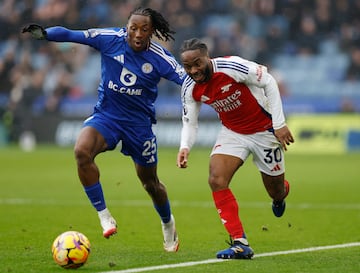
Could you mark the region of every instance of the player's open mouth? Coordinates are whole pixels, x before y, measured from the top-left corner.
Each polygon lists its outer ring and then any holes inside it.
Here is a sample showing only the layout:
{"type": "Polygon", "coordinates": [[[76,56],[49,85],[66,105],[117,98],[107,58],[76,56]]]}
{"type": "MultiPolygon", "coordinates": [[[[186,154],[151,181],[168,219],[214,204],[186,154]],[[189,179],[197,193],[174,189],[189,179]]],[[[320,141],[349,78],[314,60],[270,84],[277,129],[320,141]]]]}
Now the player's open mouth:
{"type": "Polygon", "coordinates": [[[191,76],[195,82],[200,82],[204,81],[205,75],[202,73],[195,73],[197,74],[192,74],[191,76]]]}
{"type": "Polygon", "coordinates": [[[134,48],[141,49],[144,47],[144,42],[142,41],[135,41],[133,42],[134,48]]]}

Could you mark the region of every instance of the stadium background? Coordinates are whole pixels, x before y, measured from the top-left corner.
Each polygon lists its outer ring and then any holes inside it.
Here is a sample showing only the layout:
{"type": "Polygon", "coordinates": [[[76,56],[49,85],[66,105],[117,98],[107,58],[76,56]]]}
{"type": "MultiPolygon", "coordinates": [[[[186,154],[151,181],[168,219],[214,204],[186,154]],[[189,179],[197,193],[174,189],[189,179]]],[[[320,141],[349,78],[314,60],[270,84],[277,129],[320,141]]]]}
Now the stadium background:
{"type": "MultiPolygon", "coordinates": [[[[131,10],[139,5],[148,6],[161,12],[176,32],[174,42],[163,44],[179,59],[178,50],[183,40],[193,37],[200,37],[210,45],[211,56],[237,55],[265,64],[278,80],[288,122],[294,132],[297,142],[292,150],[302,152],[323,152],[338,153],[360,150],[360,0],[218,0],[171,0],[126,1],[74,0],[2,0],[0,7],[0,146],[18,143],[25,149],[31,150],[35,143],[53,143],[64,146],[72,145],[84,119],[91,112],[96,100],[100,69],[100,55],[89,47],[68,43],[51,43],[33,40],[28,35],[21,35],[21,28],[31,21],[46,26],[60,25],[75,29],[84,29],[96,27],[124,26],[131,10]]],[[[163,80],[159,87],[159,97],[157,103],[158,124],[155,128],[160,145],[176,146],[179,140],[181,108],[178,87],[163,80]]],[[[198,145],[211,146],[219,125],[212,110],[204,106],[200,116],[206,121],[201,123],[198,145]]]]}

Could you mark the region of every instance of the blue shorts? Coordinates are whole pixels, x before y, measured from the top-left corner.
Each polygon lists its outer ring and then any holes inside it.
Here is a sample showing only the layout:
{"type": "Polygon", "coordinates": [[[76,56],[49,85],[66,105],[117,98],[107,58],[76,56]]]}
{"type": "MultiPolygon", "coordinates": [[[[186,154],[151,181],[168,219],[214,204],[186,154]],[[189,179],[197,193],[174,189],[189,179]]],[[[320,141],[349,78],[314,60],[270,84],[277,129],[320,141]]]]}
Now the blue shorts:
{"type": "Polygon", "coordinates": [[[121,147],[120,151],[125,155],[132,157],[133,161],[143,166],[152,166],[157,164],[157,141],[152,129],[152,125],[144,126],[135,126],[125,125],[112,119],[109,119],[98,113],[96,113],[84,121],[84,127],[89,126],[95,128],[104,138],[108,146],[106,150],[114,150],[119,143],[121,147]]]}

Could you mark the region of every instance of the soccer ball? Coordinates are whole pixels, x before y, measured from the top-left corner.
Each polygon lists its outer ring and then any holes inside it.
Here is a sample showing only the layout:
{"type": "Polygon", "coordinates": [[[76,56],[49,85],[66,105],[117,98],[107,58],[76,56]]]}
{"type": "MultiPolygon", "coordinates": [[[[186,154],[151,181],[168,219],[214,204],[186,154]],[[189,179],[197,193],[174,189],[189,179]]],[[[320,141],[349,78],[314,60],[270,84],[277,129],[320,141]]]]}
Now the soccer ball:
{"type": "Polygon", "coordinates": [[[90,242],[87,237],[83,234],[79,232],[75,231],[66,231],[58,236],[54,241],[52,245],[52,255],[55,262],[60,266],[66,269],[73,269],[78,268],[85,264],[87,260],[90,253],[90,242]]]}

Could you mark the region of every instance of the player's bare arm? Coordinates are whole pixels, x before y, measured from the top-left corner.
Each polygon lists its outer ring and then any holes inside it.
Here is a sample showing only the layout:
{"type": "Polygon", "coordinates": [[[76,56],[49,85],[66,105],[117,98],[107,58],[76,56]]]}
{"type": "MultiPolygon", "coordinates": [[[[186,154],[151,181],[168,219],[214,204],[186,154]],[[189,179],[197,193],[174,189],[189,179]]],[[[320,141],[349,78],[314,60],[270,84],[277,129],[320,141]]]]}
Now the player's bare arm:
{"type": "Polygon", "coordinates": [[[287,145],[289,145],[294,142],[294,139],[289,129],[286,125],[278,129],[275,129],[275,135],[280,142],[285,151],[287,150],[287,145]]]}

